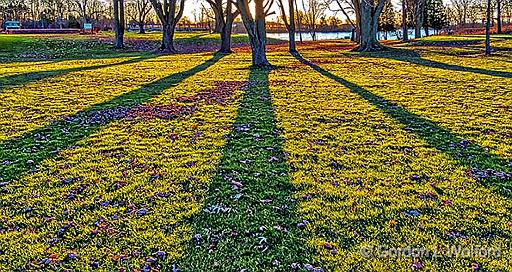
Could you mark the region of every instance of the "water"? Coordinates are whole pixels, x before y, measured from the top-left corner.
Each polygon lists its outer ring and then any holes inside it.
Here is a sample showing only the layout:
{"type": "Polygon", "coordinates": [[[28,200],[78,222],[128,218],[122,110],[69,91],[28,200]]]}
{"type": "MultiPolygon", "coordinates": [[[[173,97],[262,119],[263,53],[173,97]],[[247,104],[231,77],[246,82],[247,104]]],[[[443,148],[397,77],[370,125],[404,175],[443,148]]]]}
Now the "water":
{"type": "MultiPolygon", "coordinates": [[[[350,39],[351,35],[351,32],[316,32],[316,40],[333,40],[346,39],[350,39]]],[[[378,32],[377,37],[380,40],[398,40],[402,36],[400,31],[387,32],[387,38],[384,32],[378,32]],[[396,36],[398,32],[399,36],[396,36]]],[[[284,40],[288,40],[288,33],[267,33],[267,37],[270,38],[284,40]]],[[[302,33],[302,41],[312,41],[312,37],[310,33],[302,33]]],[[[410,28],[409,33],[409,37],[412,38],[414,37],[414,30],[410,28]]],[[[299,34],[296,32],[296,41],[300,40],[299,34]]],[[[426,35],[422,28],[422,37],[426,35]]]]}

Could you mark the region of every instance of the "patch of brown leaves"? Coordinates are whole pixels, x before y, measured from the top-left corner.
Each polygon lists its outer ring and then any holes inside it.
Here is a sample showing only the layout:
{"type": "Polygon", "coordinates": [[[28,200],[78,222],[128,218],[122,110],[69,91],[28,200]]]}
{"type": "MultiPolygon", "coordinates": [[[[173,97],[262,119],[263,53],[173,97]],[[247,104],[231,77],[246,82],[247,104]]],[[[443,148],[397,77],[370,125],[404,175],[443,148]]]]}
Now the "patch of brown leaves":
{"type": "Polygon", "coordinates": [[[208,105],[217,104],[225,106],[227,101],[232,98],[233,94],[235,90],[243,88],[246,84],[245,82],[235,81],[220,81],[222,82],[217,82],[215,87],[207,89],[200,91],[197,95],[193,96],[183,96],[178,98],[178,102],[193,103],[197,103],[201,101],[208,105]]]}
{"type": "Polygon", "coordinates": [[[196,110],[195,106],[168,105],[140,105],[135,107],[127,114],[126,119],[130,120],[139,117],[145,120],[156,118],[167,120],[175,119],[180,116],[185,115],[192,114],[196,110]]]}
{"type": "Polygon", "coordinates": [[[147,120],[155,118],[166,120],[172,120],[184,115],[193,114],[197,109],[198,103],[202,102],[208,105],[217,104],[225,106],[228,101],[233,98],[233,92],[238,89],[243,88],[246,84],[245,82],[235,81],[222,81],[216,83],[215,87],[202,90],[193,96],[182,96],[177,99],[178,102],[187,103],[191,103],[188,105],[177,105],[173,104],[167,105],[140,105],[133,108],[127,113],[125,118],[128,120],[132,120],[138,117],[147,120]]]}

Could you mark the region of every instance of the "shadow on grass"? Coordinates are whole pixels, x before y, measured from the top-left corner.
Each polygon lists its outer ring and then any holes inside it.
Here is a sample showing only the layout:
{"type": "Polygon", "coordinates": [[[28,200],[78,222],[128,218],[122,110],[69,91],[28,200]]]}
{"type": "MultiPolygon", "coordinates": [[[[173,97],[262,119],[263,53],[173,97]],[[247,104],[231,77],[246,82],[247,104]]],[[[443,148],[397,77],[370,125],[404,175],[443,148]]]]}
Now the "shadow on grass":
{"type": "Polygon", "coordinates": [[[30,170],[34,171],[39,163],[46,159],[54,156],[62,150],[69,147],[114,121],[125,117],[133,107],[142,104],[171,87],[175,86],[182,81],[211,66],[224,56],[216,54],[213,58],[189,70],[170,75],[114,98],[81,111],[72,116],[54,122],[45,127],[28,132],[22,136],[0,144],[0,182],[9,182],[17,179],[30,170]]]}
{"type": "Polygon", "coordinates": [[[422,58],[420,54],[415,51],[405,49],[389,48],[388,50],[380,52],[360,53],[360,55],[365,56],[379,58],[385,58],[392,59],[422,66],[440,69],[462,72],[469,72],[477,74],[487,75],[492,76],[506,78],[512,78],[512,72],[502,71],[489,70],[485,69],[462,66],[435,61],[422,58]]]}
{"type": "Polygon", "coordinates": [[[121,65],[136,63],[155,56],[156,55],[151,55],[143,55],[139,57],[119,62],[99,65],[95,65],[83,67],[79,67],[47,71],[31,72],[13,75],[4,77],[0,77],[0,93],[8,88],[13,88],[25,85],[26,84],[47,78],[59,76],[74,72],[83,71],[88,71],[121,65]]]}
{"type": "Polygon", "coordinates": [[[512,197],[512,166],[510,161],[495,155],[490,154],[485,148],[460,137],[452,133],[448,130],[425,118],[411,112],[399,105],[373,93],[359,86],[329,72],[315,64],[311,63],[300,55],[296,53],[295,57],[302,63],[309,66],[324,76],[336,81],[378,108],[391,117],[404,125],[406,130],[415,134],[425,141],[431,146],[447,154],[455,160],[462,166],[470,168],[474,176],[506,197],[512,197]]]}
{"type": "Polygon", "coordinates": [[[195,234],[185,255],[178,265],[179,271],[243,271],[292,271],[290,265],[294,262],[300,263],[304,253],[295,216],[295,204],[292,197],[293,187],[289,182],[287,165],[282,146],[282,140],[276,127],[269,87],[268,76],[271,70],[251,69],[249,84],[239,107],[237,117],[230,134],[219,165],[217,174],[213,179],[206,194],[204,208],[199,214],[192,218],[195,234]]]}
{"type": "Polygon", "coordinates": [[[446,47],[461,47],[475,45],[480,44],[485,41],[481,39],[454,40],[448,40],[421,40],[413,41],[409,44],[416,46],[427,46],[446,47]]]}

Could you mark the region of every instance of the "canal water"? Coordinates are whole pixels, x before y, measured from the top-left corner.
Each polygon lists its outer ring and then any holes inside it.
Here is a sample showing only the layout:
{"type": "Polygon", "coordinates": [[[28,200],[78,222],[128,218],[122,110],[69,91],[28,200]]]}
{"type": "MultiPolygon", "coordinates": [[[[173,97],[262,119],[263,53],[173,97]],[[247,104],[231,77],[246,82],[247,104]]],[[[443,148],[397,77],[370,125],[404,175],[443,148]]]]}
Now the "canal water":
{"type": "MultiPolygon", "coordinates": [[[[316,32],[316,40],[333,40],[346,39],[350,39],[351,35],[351,32],[316,32]]],[[[387,34],[383,32],[378,32],[378,40],[399,40],[402,36],[401,31],[393,32],[388,32],[387,34]]],[[[288,40],[288,33],[267,33],[267,37],[270,38],[284,40],[288,40]]],[[[309,33],[304,32],[302,35],[302,41],[311,41],[313,36],[309,33]]],[[[409,37],[414,38],[414,30],[410,28],[409,33],[409,37]]],[[[296,33],[296,40],[299,41],[300,37],[298,33],[296,33]]],[[[425,36],[424,30],[422,30],[422,37],[425,36]]]]}

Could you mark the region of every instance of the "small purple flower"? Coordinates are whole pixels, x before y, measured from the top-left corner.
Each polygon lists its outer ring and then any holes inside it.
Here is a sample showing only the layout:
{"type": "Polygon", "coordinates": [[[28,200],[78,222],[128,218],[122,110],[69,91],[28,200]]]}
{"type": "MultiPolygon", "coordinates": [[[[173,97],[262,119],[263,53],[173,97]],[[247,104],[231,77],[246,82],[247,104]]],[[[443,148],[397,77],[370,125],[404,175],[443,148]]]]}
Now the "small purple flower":
{"type": "Polygon", "coordinates": [[[305,264],[304,267],[307,271],[312,272],[316,269],[310,264],[305,264]]]}
{"type": "Polygon", "coordinates": [[[100,265],[99,264],[98,262],[92,262],[91,264],[91,268],[94,269],[98,269],[100,265]]]}
{"type": "Polygon", "coordinates": [[[417,262],[415,263],[410,267],[414,270],[423,270],[423,267],[421,262],[417,262]]]}
{"type": "Polygon", "coordinates": [[[71,260],[75,260],[77,257],[75,253],[71,252],[70,251],[67,255],[67,258],[71,260]]]}
{"type": "Polygon", "coordinates": [[[297,227],[301,228],[305,228],[308,223],[309,225],[309,221],[307,220],[303,220],[303,221],[298,223],[297,226],[297,227]]]}
{"type": "Polygon", "coordinates": [[[48,265],[52,262],[51,261],[49,258],[44,258],[41,260],[41,264],[48,265]]]}
{"type": "Polygon", "coordinates": [[[147,213],[147,209],[145,208],[143,208],[137,211],[137,215],[142,216],[146,214],[147,213]]]}
{"type": "Polygon", "coordinates": [[[153,255],[157,257],[157,258],[164,259],[165,259],[166,255],[166,252],[162,251],[158,251],[153,254],[153,255]]]}
{"type": "Polygon", "coordinates": [[[194,161],[189,161],[191,162],[187,162],[186,165],[188,167],[192,167],[196,164],[195,163],[194,161]]]}
{"type": "Polygon", "coordinates": [[[420,180],[420,176],[416,174],[414,174],[409,177],[411,181],[418,181],[420,180]]]}
{"type": "Polygon", "coordinates": [[[269,162],[276,162],[280,160],[277,158],[278,157],[272,156],[269,158],[269,162]]]}

